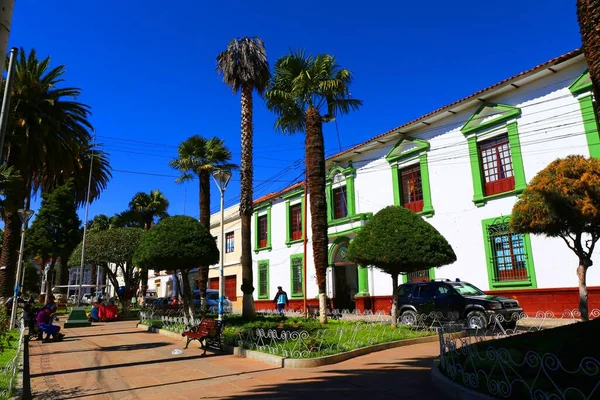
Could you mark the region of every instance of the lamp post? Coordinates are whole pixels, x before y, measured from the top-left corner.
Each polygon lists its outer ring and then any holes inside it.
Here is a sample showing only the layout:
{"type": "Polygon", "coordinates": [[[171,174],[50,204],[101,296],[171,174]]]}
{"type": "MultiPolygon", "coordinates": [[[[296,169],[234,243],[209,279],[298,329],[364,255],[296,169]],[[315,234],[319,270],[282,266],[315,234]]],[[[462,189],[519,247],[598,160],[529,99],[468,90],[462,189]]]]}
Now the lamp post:
{"type": "Polygon", "coordinates": [[[231,172],[224,169],[218,169],[213,172],[213,178],[219,189],[220,193],[220,256],[219,279],[219,289],[218,312],[218,320],[223,321],[223,316],[224,278],[224,252],[225,248],[224,225],[224,194],[227,186],[231,178],[231,172]]]}
{"type": "Polygon", "coordinates": [[[14,289],[10,324],[11,328],[14,328],[16,320],[17,307],[18,303],[18,299],[20,291],[20,279],[23,261],[23,257],[25,238],[25,232],[29,219],[33,216],[34,212],[28,209],[19,209],[18,212],[20,218],[23,224],[23,227],[21,233],[21,240],[16,274],[15,279],[15,284],[14,289]]]}

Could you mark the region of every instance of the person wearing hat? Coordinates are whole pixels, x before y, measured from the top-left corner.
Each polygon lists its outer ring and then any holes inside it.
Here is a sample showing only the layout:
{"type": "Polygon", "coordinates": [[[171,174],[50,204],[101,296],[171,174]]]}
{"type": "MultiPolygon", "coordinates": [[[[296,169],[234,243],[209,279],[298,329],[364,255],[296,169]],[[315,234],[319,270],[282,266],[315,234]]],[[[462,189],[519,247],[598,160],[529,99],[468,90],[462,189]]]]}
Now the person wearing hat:
{"type": "Polygon", "coordinates": [[[273,300],[277,307],[279,313],[283,318],[285,308],[288,304],[288,297],[286,292],[282,290],[282,289],[281,285],[277,287],[278,291],[274,299],[275,300],[273,300]]]}

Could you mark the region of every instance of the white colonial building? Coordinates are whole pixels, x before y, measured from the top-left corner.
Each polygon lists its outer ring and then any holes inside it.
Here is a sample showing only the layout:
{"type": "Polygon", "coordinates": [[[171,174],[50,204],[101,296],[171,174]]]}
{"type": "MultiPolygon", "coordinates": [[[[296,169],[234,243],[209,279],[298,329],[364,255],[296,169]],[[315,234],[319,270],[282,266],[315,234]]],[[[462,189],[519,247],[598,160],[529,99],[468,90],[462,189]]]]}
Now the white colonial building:
{"type": "MultiPolygon", "coordinates": [[[[392,288],[390,277],[376,269],[356,265],[346,260],[346,250],[350,241],[374,213],[389,205],[401,205],[419,214],[445,236],[458,256],[455,263],[437,270],[430,270],[404,277],[409,280],[445,278],[469,281],[482,289],[516,297],[527,310],[577,308],[576,258],[562,240],[511,233],[507,225],[512,207],[530,179],[553,160],[573,154],[600,157],[600,141],[586,62],[581,51],[575,51],[549,61],[377,136],[357,146],[327,159],[327,184],[330,250],[327,277],[328,296],[336,308],[387,309],[392,288]]],[[[257,309],[271,307],[277,286],[282,286],[291,298],[293,308],[300,308],[303,297],[303,279],[307,280],[307,299],[316,305],[317,288],[310,237],[310,213],[308,217],[307,277],[303,277],[303,213],[308,212],[303,204],[303,184],[297,184],[278,193],[273,193],[256,200],[254,227],[254,274],[257,309]]],[[[593,267],[588,270],[588,285],[600,286],[600,268],[593,267]]],[[[590,302],[600,301],[600,288],[591,288],[590,302]]]]}

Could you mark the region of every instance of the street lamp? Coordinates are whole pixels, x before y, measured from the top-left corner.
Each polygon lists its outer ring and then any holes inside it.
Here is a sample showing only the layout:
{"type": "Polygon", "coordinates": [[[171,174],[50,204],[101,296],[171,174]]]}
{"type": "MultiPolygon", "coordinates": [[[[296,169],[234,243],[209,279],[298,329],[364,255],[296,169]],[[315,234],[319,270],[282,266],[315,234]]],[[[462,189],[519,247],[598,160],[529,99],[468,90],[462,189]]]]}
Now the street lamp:
{"type": "Polygon", "coordinates": [[[23,257],[25,238],[25,231],[27,227],[28,222],[34,213],[32,210],[26,209],[19,209],[18,212],[20,218],[23,224],[23,227],[21,233],[21,240],[16,274],[15,278],[15,282],[12,306],[10,325],[12,329],[15,326],[18,300],[20,289],[20,279],[23,261],[23,257]]]}
{"type": "Polygon", "coordinates": [[[220,246],[219,289],[218,312],[218,320],[222,321],[223,319],[224,273],[224,251],[225,247],[224,226],[224,194],[227,186],[231,178],[231,172],[224,169],[218,169],[213,172],[213,178],[219,189],[220,193],[220,246]]]}

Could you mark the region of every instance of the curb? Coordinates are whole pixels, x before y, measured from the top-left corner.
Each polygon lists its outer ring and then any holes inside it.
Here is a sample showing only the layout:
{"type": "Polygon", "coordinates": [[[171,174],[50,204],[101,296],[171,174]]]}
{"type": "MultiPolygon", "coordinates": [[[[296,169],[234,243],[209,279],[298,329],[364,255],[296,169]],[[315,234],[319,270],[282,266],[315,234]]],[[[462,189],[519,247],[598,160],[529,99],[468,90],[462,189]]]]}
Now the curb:
{"type": "MultiPolygon", "coordinates": [[[[406,339],[364,347],[346,352],[321,357],[305,359],[299,359],[283,357],[252,350],[245,349],[238,347],[224,345],[224,352],[245,358],[282,368],[312,368],[334,364],[353,358],[367,354],[394,348],[424,343],[436,342],[440,340],[437,335],[432,335],[423,337],[411,339],[406,339]]],[[[175,339],[186,340],[180,334],[147,326],[142,324],[137,324],[138,329],[154,333],[158,333],[175,339]]]]}
{"type": "Polygon", "coordinates": [[[497,398],[481,393],[461,385],[453,381],[442,374],[439,368],[439,359],[434,361],[431,370],[431,378],[433,385],[451,399],[462,400],[497,400],[497,398]]]}
{"type": "Polygon", "coordinates": [[[24,395],[24,384],[23,380],[24,368],[24,346],[27,346],[28,344],[24,338],[18,358],[17,369],[16,373],[14,389],[16,394],[8,399],[12,400],[22,400],[24,395]]]}

